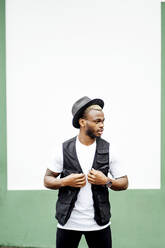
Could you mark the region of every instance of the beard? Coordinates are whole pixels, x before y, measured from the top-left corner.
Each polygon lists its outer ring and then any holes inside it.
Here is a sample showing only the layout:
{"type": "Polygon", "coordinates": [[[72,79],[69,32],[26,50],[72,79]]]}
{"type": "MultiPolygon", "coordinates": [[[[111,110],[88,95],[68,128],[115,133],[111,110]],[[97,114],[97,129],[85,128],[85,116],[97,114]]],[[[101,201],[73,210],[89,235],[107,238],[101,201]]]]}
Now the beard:
{"type": "Polygon", "coordinates": [[[86,131],[86,135],[90,137],[92,139],[98,138],[97,137],[94,133],[92,129],[88,128],[86,131]]]}

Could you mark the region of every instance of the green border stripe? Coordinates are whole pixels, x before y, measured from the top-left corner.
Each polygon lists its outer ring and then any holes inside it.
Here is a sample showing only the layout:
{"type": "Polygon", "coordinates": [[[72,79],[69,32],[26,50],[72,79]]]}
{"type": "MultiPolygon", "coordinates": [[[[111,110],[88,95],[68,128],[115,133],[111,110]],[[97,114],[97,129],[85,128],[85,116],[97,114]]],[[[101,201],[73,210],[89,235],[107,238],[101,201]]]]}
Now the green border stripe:
{"type": "Polygon", "coordinates": [[[7,137],[6,132],[7,128],[6,121],[6,55],[5,50],[6,52],[5,35],[5,0],[0,0],[0,191],[5,192],[7,189],[7,137]]]}
{"type": "Polygon", "coordinates": [[[165,186],[165,176],[164,178],[165,172],[165,2],[163,3],[161,3],[161,186],[164,190],[165,186]]]}

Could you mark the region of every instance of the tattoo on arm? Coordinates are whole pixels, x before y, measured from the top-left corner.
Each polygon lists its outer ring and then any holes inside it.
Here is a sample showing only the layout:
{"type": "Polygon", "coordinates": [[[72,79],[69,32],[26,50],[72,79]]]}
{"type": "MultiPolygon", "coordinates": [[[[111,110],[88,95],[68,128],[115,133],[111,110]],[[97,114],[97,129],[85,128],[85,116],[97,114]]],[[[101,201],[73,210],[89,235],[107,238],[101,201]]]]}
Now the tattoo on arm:
{"type": "Polygon", "coordinates": [[[122,176],[120,177],[114,179],[116,179],[127,178],[127,176],[122,176]]]}
{"type": "Polygon", "coordinates": [[[48,176],[57,177],[61,174],[59,173],[57,173],[52,171],[48,169],[47,168],[45,176],[48,176]]]}

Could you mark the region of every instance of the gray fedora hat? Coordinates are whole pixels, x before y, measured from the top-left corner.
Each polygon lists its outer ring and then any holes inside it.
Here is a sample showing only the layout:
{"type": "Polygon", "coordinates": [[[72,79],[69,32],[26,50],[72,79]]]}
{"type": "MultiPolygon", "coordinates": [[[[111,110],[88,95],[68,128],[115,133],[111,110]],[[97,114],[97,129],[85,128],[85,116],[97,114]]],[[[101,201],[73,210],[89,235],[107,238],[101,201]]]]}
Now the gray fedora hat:
{"type": "Polygon", "coordinates": [[[81,98],[74,103],[72,108],[72,112],[73,118],[72,123],[75,128],[80,128],[79,121],[79,120],[81,117],[86,108],[92,105],[99,105],[102,109],[104,106],[104,101],[100,99],[90,99],[89,97],[85,96],[81,98]]]}

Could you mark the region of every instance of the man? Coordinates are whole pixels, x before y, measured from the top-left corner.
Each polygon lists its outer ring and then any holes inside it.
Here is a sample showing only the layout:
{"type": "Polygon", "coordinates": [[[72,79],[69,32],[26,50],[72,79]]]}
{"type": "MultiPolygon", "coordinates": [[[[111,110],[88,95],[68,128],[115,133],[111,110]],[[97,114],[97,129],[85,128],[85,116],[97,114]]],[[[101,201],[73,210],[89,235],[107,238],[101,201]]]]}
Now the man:
{"type": "Polygon", "coordinates": [[[112,246],[110,224],[110,205],[108,188],[115,190],[126,190],[128,186],[128,179],[126,175],[119,170],[111,161],[111,156],[109,148],[109,143],[101,138],[104,128],[104,114],[102,110],[104,106],[103,100],[99,99],[91,99],[87,97],[82,97],[72,106],[73,121],[72,123],[75,128],[79,128],[79,132],[78,136],[64,142],[60,147],[60,151],[56,150],[54,159],[47,169],[44,179],[44,186],[50,189],[59,189],[58,199],[56,206],[56,217],[58,221],[56,241],[56,248],[77,248],[81,238],[82,234],[84,234],[89,248],[111,248],[112,246]],[[109,171],[115,179],[108,178],[109,171]]]}

